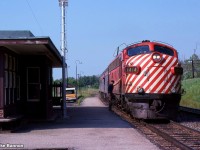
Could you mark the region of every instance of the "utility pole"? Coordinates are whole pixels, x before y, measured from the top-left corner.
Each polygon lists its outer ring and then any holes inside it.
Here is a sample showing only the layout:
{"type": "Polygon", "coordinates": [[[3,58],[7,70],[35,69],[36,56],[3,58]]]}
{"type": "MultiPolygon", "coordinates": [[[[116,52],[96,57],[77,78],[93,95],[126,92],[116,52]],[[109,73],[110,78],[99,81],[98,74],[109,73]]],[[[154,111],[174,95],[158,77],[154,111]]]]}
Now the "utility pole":
{"type": "Polygon", "coordinates": [[[63,81],[62,90],[63,110],[63,118],[67,118],[66,105],[66,69],[67,65],[65,61],[66,59],[66,49],[67,51],[66,44],[66,40],[65,25],[66,25],[65,22],[66,13],[65,12],[65,7],[68,6],[68,0],[57,0],[59,1],[59,5],[61,8],[61,44],[62,60],[62,79],[63,81]]]}
{"type": "Polygon", "coordinates": [[[78,74],[77,63],[80,64],[81,64],[83,63],[78,60],[75,61],[76,65],[76,99],[78,98],[77,94],[78,95],[77,93],[78,91],[78,77],[77,79],[78,74]]]}

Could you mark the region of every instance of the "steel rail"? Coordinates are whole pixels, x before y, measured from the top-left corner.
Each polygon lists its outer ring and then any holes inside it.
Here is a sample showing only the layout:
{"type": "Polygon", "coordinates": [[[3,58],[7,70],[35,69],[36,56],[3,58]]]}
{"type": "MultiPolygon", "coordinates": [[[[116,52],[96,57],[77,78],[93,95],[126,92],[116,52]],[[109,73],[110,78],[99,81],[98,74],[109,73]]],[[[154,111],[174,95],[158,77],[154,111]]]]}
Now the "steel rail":
{"type": "Polygon", "coordinates": [[[184,112],[188,112],[194,114],[200,115],[200,109],[196,109],[182,106],[179,106],[179,110],[184,112]]]}
{"type": "Polygon", "coordinates": [[[145,122],[141,120],[139,120],[132,118],[125,112],[116,107],[112,107],[114,108],[112,109],[114,112],[115,113],[128,122],[133,126],[138,129],[138,131],[145,135],[150,141],[154,143],[162,149],[166,149],[164,148],[166,147],[174,149],[188,150],[199,149],[200,147],[200,142],[196,142],[196,140],[198,141],[200,133],[200,132],[172,121],[171,120],[169,124],[166,124],[166,122],[162,124],[153,124],[145,122]],[[163,142],[158,142],[160,141],[153,141],[159,138],[163,139],[163,142]],[[147,129],[149,130],[153,133],[148,132],[148,134],[145,130],[147,129]],[[179,132],[179,130],[183,131],[185,132],[179,132]],[[150,133],[151,135],[149,139],[149,137],[150,133]],[[170,145],[168,144],[167,143],[171,143],[170,145]],[[164,141],[168,142],[166,143],[164,142],[164,141]],[[164,124],[164,129],[163,127],[164,124]],[[170,132],[169,134],[167,133],[170,132]],[[154,140],[151,139],[153,138],[154,140]],[[191,141],[189,140],[192,139],[191,141]]]}
{"type": "Polygon", "coordinates": [[[180,142],[171,136],[167,134],[152,126],[148,124],[146,124],[147,127],[154,132],[165,139],[169,142],[171,143],[182,150],[193,150],[193,148],[189,147],[186,145],[180,142]]]}

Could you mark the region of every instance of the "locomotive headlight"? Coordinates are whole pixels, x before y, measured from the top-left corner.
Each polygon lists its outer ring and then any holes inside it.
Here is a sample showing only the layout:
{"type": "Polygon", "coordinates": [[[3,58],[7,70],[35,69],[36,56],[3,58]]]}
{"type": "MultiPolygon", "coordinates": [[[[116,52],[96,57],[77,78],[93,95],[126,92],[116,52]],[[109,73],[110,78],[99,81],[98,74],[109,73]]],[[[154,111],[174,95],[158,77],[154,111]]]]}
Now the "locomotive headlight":
{"type": "Polygon", "coordinates": [[[156,63],[158,63],[162,61],[162,55],[161,54],[156,52],[157,53],[153,53],[152,56],[152,60],[156,63]]]}

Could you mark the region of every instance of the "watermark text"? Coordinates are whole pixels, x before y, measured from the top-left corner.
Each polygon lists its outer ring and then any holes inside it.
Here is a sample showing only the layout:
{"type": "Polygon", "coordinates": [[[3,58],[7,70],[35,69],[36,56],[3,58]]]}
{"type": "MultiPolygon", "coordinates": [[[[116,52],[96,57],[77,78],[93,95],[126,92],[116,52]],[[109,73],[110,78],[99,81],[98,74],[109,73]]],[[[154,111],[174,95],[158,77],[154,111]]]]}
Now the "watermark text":
{"type": "Polygon", "coordinates": [[[20,148],[24,148],[24,145],[22,144],[12,144],[8,143],[4,144],[0,143],[0,149],[3,148],[16,148],[14,149],[20,148]]]}

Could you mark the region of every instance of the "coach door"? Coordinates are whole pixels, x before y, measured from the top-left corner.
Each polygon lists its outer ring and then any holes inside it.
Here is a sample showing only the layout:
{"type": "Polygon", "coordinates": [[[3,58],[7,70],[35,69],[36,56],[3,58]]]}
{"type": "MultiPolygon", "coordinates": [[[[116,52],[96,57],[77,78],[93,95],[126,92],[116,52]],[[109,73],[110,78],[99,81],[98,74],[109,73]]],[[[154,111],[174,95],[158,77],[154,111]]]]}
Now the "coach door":
{"type": "Polygon", "coordinates": [[[30,102],[39,102],[40,100],[40,92],[41,88],[40,77],[40,68],[38,67],[28,67],[27,70],[27,101],[30,102]]]}

